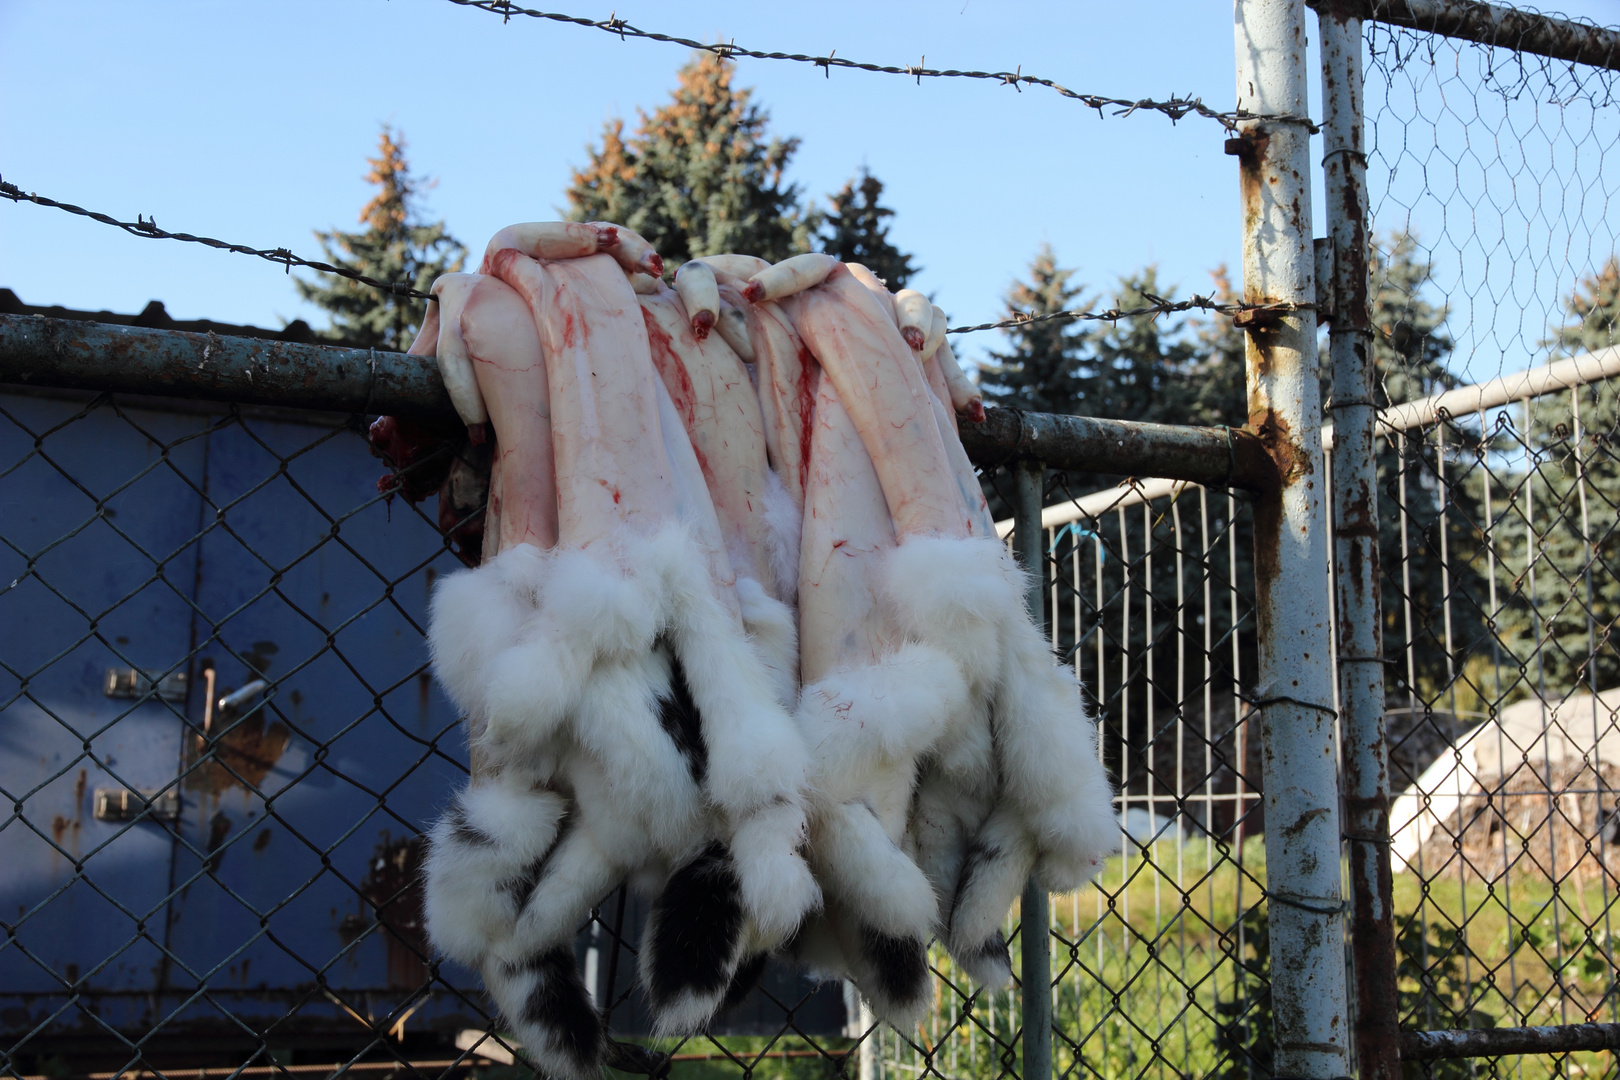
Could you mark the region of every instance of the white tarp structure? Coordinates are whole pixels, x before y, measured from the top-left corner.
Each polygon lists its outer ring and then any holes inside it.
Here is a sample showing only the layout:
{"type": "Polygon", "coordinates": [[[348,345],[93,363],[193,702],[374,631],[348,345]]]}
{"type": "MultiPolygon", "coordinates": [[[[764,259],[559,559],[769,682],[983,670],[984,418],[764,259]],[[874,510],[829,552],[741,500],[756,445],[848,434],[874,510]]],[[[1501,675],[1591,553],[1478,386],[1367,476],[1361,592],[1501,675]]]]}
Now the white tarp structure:
{"type": "Polygon", "coordinates": [[[1439,756],[1392,804],[1390,818],[1394,871],[1413,870],[1419,850],[1438,826],[1451,820],[1466,797],[1483,792],[1487,783],[1493,786],[1523,767],[1544,774],[1568,762],[1579,761],[1584,754],[1593,768],[1605,763],[1620,764],[1620,686],[1597,693],[1579,692],[1553,702],[1534,697],[1503,708],[1495,720],[1477,726],[1459,738],[1452,750],[1439,756]]]}

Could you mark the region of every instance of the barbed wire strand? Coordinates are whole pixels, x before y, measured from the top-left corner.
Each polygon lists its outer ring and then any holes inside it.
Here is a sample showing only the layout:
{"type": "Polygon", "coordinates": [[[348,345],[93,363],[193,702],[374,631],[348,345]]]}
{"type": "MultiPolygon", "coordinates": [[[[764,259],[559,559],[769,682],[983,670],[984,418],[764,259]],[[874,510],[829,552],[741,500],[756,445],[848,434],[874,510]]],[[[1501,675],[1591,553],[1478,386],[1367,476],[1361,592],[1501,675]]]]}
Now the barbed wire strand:
{"type": "Polygon", "coordinates": [[[1306,303],[1285,303],[1255,304],[1244,302],[1219,301],[1210,297],[1195,295],[1186,300],[1172,301],[1142,292],[1147,304],[1132,308],[1113,308],[1096,311],[1075,311],[1067,310],[1038,314],[1017,313],[1003,320],[947,329],[947,334],[961,334],[988,330],[1012,328],[1052,321],[1106,321],[1110,322],[1139,317],[1182,313],[1194,310],[1208,311],[1230,316],[1245,313],[1280,316],[1314,309],[1315,305],[1306,303]]]}
{"type": "Polygon", "coordinates": [[[1192,113],[1218,122],[1229,131],[1235,131],[1240,122],[1251,121],[1305,124],[1313,134],[1320,130],[1308,117],[1291,114],[1261,114],[1238,110],[1221,112],[1204,105],[1201,98],[1171,96],[1170,100],[1126,99],[1073,91],[1051,79],[1022,74],[1021,67],[1014,71],[990,71],[929,68],[923,65],[890,65],[858,61],[836,56],[836,49],[823,56],[751,49],[736,45],[734,41],[705,43],[695,39],[640,29],[613,14],[603,20],[520,7],[511,0],[448,0],[458,6],[474,8],[503,17],[503,22],[519,16],[602,30],[623,39],[634,38],[669,43],[708,52],[727,60],[736,57],[806,63],[822,68],[829,78],[832,67],[912,77],[920,84],[922,79],[956,78],[992,81],[1021,91],[1023,85],[1040,86],[1096,110],[1101,118],[1111,106],[1115,116],[1128,116],[1139,111],[1159,112],[1174,122],[1192,113]]]}
{"type": "MultiPolygon", "coordinates": [[[[261,249],[208,237],[166,231],[157,227],[153,219],[138,214],[136,222],[123,221],[106,214],[23,190],[0,177],[0,196],[19,202],[29,202],[104,223],[140,237],[195,243],[221,250],[256,256],[287,268],[298,266],[340,276],[400,297],[433,300],[433,295],[401,283],[385,282],[350,269],[300,257],[284,247],[261,249]]],[[[1025,326],[1050,321],[1116,321],[1135,317],[1164,315],[1200,310],[1229,315],[1245,312],[1280,315],[1308,309],[1313,305],[1288,303],[1258,304],[1223,302],[1199,295],[1178,302],[1143,293],[1146,305],[1127,309],[1113,308],[1097,311],[1062,311],[1038,314],[1017,313],[1003,320],[947,329],[947,333],[960,334],[1025,326]]]]}
{"type": "Polygon", "coordinates": [[[258,257],[284,266],[287,272],[294,266],[307,268],[349,279],[399,297],[432,300],[432,295],[401,282],[386,282],[344,267],[300,257],[286,248],[261,249],[194,234],[169,232],[156,226],[155,219],[138,214],[136,222],[121,221],[112,216],[22,190],[15,185],[0,179],[0,196],[16,202],[28,202],[60,210],[116,227],[133,235],[147,238],[176,240],[258,257]]]}

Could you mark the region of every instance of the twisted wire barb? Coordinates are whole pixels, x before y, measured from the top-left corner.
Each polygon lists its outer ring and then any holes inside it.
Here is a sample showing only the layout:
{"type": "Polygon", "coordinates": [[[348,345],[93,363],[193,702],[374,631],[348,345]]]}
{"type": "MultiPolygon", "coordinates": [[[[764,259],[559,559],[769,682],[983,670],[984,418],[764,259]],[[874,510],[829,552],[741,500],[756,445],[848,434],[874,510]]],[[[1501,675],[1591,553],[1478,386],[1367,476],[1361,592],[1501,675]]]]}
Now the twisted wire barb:
{"type": "Polygon", "coordinates": [[[750,49],[731,42],[716,43],[640,29],[613,14],[601,20],[521,7],[511,0],[448,0],[459,6],[475,8],[503,17],[503,22],[518,16],[598,29],[623,39],[636,38],[675,44],[713,54],[727,60],[739,56],[757,59],[782,60],[816,65],[829,76],[833,67],[917,78],[958,78],[986,80],[1021,90],[1023,85],[1042,86],[1105,115],[1105,108],[1114,107],[1116,116],[1128,116],[1139,111],[1159,112],[1176,121],[1192,113],[1216,121],[1232,132],[1240,122],[1258,120],[1306,125],[1313,134],[1319,129],[1308,117],[1291,114],[1261,114],[1240,110],[1221,112],[1204,105],[1200,98],[1172,96],[1164,101],[1145,99],[1133,100],[1073,91],[1050,79],[1022,74],[1021,67],[1013,72],[929,68],[922,65],[886,65],[840,58],[833,49],[825,56],[750,49]]]}
{"type": "Polygon", "coordinates": [[[1016,327],[1051,321],[1115,321],[1144,316],[1180,313],[1195,310],[1212,311],[1226,316],[1246,312],[1281,315],[1315,309],[1315,304],[1289,302],[1262,304],[1239,302],[1223,302],[1198,294],[1186,300],[1173,301],[1145,294],[1148,304],[1130,309],[1113,308],[1097,311],[1074,311],[1066,310],[1035,315],[1019,312],[1003,320],[947,329],[948,335],[1016,327]]]}
{"type": "MultiPolygon", "coordinates": [[[[397,296],[433,301],[433,295],[399,282],[387,282],[328,263],[304,259],[285,248],[262,249],[187,233],[174,233],[156,227],[155,220],[138,214],[136,222],[121,221],[109,215],[19,189],[16,185],[0,179],[0,197],[53,208],[113,226],[137,236],[195,243],[222,250],[255,256],[287,267],[300,266],[344,277],[397,296]]],[[[1146,305],[1128,309],[1112,308],[1100,311],[1063,311],[1034,315],[1018,312],[1006,319],[969,326],[948,328],[946,333],[957,334],[1016,327],[1057,320],[1115,321],[1134,317],[1180,313],[1197,309],[1231,315],[1244,311],[1279,315],[1310,309],[1315,305],[1291,303],[1261,304],[1217,301],[1199,294],[1182,301],[1172,301],[1145,293],[1146,305]]]]}
{"type": "Polygon", "coordinates": [[[147,238],[176,240],[258,257],[282,265],[289,273],[292,266],[299,266],[343,277],[400,297],[431,300],[433,294],[418,290],[403,282],[387,282],[329,263],[302,258],[286,248],[261,249],[188,233],[176,233],[157,228],[154,218],[138,215],[135,222],[121,221],[112,216],[22,190],[15,185],[0,179],[0,196],[16,202],[26,202],[57,209],[119,228],[133,235],[147,238]]]}

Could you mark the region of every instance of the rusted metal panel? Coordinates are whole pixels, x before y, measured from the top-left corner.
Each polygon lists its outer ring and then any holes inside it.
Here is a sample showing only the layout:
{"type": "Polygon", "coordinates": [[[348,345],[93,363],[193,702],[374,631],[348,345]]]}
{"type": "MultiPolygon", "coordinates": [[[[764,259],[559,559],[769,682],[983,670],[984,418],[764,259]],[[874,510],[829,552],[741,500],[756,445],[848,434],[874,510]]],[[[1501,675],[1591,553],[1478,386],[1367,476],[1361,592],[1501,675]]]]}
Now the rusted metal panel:
{"type": "Polygon", "coordinates": [[[1411,1060],[1453,1058],[1492,1057],[1528,1054],[1559,1054],[1580,1051],[1620,1051],[1620,1023],[1585,1023],[1552,1026],[1463,1030],[1408,1031],[1401,1035],[1401,1057],[1411,1060]]]}
{"type": "Polygon", "coordinates": [[[1312,6],[1325,13],[1334,12],[1339,17],[1359,17],[1398,26],[1508,49],[1620,71],[1620,34],[1611,29],[1475,0],[1313,0],[1312,6]]]}
{"type": "Polygon", "coordinates": [[[1338,683],[1342,725],[1345,834],[1348,844],[1357,1072],[1365,1080],[1400,1080],[1400,1044],[1389,835],[1390,790],[1381,631],[1373,346],[1368,297],[1368,219],[1364,136],[1361,20],[1340,10],[1318,9],[1324,111],[1324,201],[1332,253],[1329,281],[1319,283],[1319,292],[1329,296],[1335,314],[1330,335],[1333,507],[1333,548],[1337,619],[1338,683]]]}
{"type": "MultiPolygon", "coordinates": [[[[1323,1080],[1347,1074],[1349,1038],[1344,966],[1343,905],[1340,890],[1340,833],[1330,645],[1327,550],[1311,216],[1309,128],[1305,122],[1244,121],[1232,148],[1239,158],[1245,301],[1287,307],[1281,314],[1247,326],[1249,425],[1267,447],[1277,473],[1277,487],[1255,499],[1254,519],[1259,671],[1253,699],[1262,721],[1266,857],[1277,1075],[1323,1080]]],[[[1301,116],[1307,112],[1307,41],[1303,0],[1235,0],[1234,17],[1238,107],[1256,114],[1301,116]]]]}

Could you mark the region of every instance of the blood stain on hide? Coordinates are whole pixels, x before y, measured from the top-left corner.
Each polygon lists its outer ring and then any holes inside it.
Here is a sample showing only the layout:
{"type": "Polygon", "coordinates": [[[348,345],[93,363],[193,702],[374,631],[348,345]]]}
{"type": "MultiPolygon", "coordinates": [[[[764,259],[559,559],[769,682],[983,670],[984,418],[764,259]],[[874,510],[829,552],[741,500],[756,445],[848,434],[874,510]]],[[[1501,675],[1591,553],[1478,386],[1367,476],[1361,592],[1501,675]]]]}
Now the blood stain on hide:
{"type": "Polygon", "coordinates": [[[643,314],[655,366],[690,435],[696,423],[696,399],[695,388],[688,372],[673,348],[671,337],[660,326],[652,313],[643,307],[643,314]]]}
{"type": "Polygon", "coordinates": [[[799,464],[801,488],[807,488],[811,454],[811,446],[814,428],[814,408],[817,386],[816,376],[818,363],[812,352],[801,342],[798,348],[799,369],[796,380],[797,404],[800,426],[800,459],[799,464]]]}

